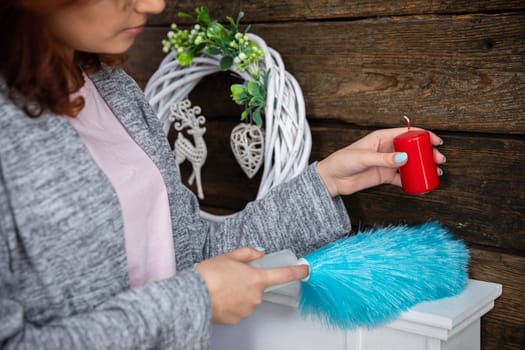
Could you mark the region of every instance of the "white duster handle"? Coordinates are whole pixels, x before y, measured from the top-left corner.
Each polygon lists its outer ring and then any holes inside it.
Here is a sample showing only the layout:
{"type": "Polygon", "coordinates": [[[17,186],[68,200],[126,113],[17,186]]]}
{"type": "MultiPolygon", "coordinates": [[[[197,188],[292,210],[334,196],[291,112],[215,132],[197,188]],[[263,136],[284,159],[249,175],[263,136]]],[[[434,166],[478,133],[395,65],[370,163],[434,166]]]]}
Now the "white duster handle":
{"type": "MultiPolygon", "coordinates": [[[[298,259],[293,252],[288,249],[284,249],[273,253],[267,254],[261,258],[253,261],[249,265],[260,268],[273,268],[289,266],[300,265],[309,265],[309,263],[303,258],[298,259]]],[[[270,287],[266,291],[274,289],[279,288],[284,285],[278,285],[270,287]]],[[[309,279],[309,275],[301,280],[302,281],[306,281],[309,279]]]]}

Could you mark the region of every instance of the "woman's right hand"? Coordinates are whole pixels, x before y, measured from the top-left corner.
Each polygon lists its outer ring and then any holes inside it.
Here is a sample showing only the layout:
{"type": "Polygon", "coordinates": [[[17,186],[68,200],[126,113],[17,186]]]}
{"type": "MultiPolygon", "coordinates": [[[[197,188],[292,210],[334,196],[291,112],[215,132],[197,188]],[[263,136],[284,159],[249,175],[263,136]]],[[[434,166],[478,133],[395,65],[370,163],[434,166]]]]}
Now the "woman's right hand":
{"type": "Polygon", "coordinates": [[[217,256],[199,263],[195,268],[203,278],[208,288],[212,306],[212,322],[220,324],[235,324],[249,315],[256,306],[262,303],[262,296],[265,289],[270,286],[302,279],[308,275],[308,269],[307,265],[302,265],[265,269],[253,267],[247,263],[262,257],[264,253],[253,248],[243,247],[226,254],[217,256]]]}

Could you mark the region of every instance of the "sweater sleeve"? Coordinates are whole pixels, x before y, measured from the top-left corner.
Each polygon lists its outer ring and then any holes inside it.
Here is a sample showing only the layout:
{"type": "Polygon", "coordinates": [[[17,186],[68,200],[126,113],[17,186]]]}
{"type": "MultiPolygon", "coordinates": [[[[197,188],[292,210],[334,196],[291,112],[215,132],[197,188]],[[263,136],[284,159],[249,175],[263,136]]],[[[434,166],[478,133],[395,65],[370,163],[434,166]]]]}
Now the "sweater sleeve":
{"type": "Polygon", "coordinates": [[[3,349],[59,349],[125,349],[168,348],[168,344],[175,344],[175,349],[206,349],[208,341],[207,337],[210,317],[207,298],[204,288],[196,288],[191,293],[186,286],[195,285],[199,278],[197,272],[188,270],[177,277],[148,285],[144,288],[129,291],[120,294],[109,300],[90,312],[69,317],[53,320],[43,325],[36,325],[26,322],[22,305],[12,298],[2,297],[0,301],[0,343],[3,349]],[[181,289],[187,292],[181,293],[181,289]]]}
{"type": "Polygon", "coordinates": [[[93,309],[69,317],[53,318],[38,323],[30,322],[24,306],[24,300],[19,299],[17,292],[20,278],[13,273],[13,261],[10,257],[18,252],[11,251],[7,233],[14,230],[13,220],[9,220],[9,203],[0,173],[0,348],[5,349],[146,349],[155,348],[200,349],[207,348],[209,340],[211,317],[210,299],[204,282],[195,270],[189,269],[179,272],[175,277],[149,284],[143,287],[124,291],[107,299],[93,309]]]}
{"type": "MultiPolygon", "coordinates": [[[[25,320],[23,307],[15,298],[4,295],[0,296],[0,344],[3,349],[133,349],[168,348],[174,344],[176,349],[202,349],[207,347],[209,332],[210,318],[207,292],[198,274],[193,270],[186,270],[174,278],[150,284],[142,288],[130,290],[115,296],[89,312],[68,317],[52,320],[45,324],[34,325],[25,320]]],[[[4,290],[4,280],[0,280],[4,290]]]]}
{"type": "Polygon", "coordinates": [[[351,229],[350,220],[343,202],[340,197],[331,198],[328,193],[317,171],[316,163],[313,163],[300,175],[286,183],[280,185],[273,189],[263,198],[249,203],[246,208],[232,217],[225,220],[213,233],[207,236],[207,255],[213,255],[228,251],[240,246],[255,246],[264,247],[269,252],[285,249],[290,249],[299,256],[303,256],[311,251],[324,245],[349,233],[351,229]]]}

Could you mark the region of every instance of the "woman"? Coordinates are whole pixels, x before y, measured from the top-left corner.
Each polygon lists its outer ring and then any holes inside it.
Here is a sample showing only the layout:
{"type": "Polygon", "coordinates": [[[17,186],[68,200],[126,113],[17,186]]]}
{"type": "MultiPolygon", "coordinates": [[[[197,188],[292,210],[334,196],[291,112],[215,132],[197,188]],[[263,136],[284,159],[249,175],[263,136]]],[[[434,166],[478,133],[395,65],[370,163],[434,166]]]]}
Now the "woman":
{"type": "MultiPolygon", "coordinates": [[[[402,129],[377,131],[308,168],[302,175],[275,189],[263,199],[249,204],[242,212],[211,230],[209,224],[200,220],[197,199],[181,183],[177,167],[158,121],[134,81],[119,68],[123,54],[142,30],[148,14],[160,13],[165,5],[163,0],[3,0],[0,6],[0,149],[0,343],[3,348],[103,349],[110,348],[204,349],[208,347],[211,322],[233,324],[246,317],[261,300],[264,289],[269,286],[303,278],[309,273],[306,265],[265,270],[254,268],[247,263],[263,256],[265,247],[267,252],[288,248],[300,256],[349,232],[350,223],[340,197],[382,183],[401,184],[396,170],[406,162],[406,154],[393,152],[392,140],[402,129]]],[[[435,150],[436,163],[444,163],[444,156],[435,150]]],[[[441,140],[432,133],[432,143],[437,146],[441,140]]]]}

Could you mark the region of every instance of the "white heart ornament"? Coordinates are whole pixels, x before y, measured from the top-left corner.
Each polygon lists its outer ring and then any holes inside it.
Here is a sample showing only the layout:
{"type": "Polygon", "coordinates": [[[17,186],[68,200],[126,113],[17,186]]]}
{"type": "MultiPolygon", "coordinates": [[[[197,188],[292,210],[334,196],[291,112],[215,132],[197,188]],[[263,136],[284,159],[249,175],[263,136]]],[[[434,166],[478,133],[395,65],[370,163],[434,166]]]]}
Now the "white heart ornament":
{"type": "Polygon", "coordinates": [[[241,123],[236,126],[232,131],[230,137],[230,145],[233,153],[237,161],[250,180],[257,172],[260,168],[263,162],[264,148],[264,134],[262,129],[253,124],[241,123]]]}

